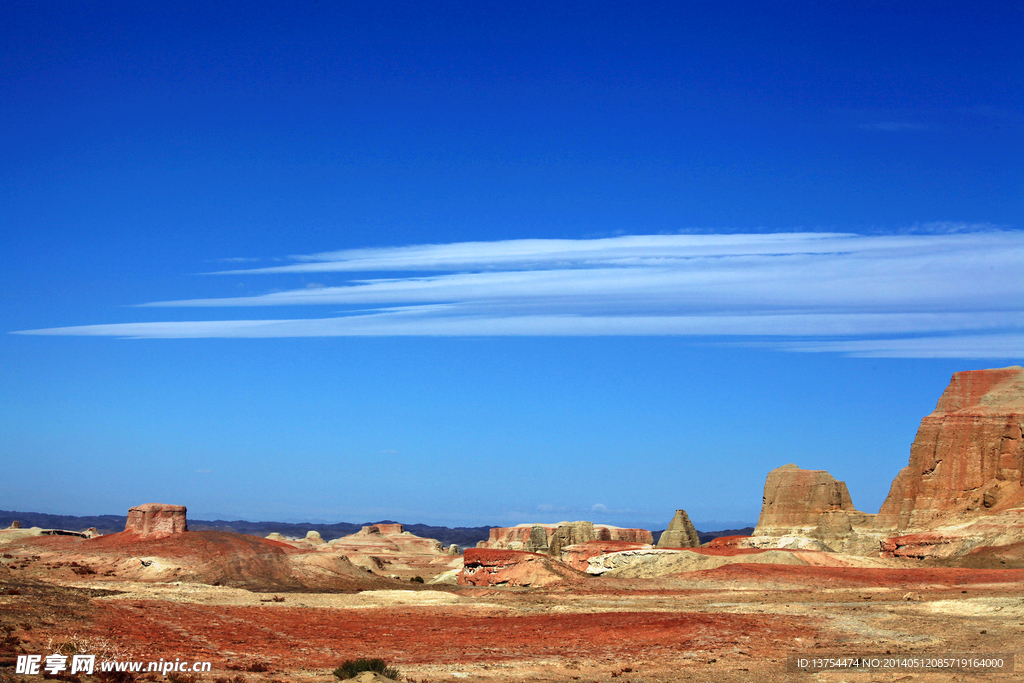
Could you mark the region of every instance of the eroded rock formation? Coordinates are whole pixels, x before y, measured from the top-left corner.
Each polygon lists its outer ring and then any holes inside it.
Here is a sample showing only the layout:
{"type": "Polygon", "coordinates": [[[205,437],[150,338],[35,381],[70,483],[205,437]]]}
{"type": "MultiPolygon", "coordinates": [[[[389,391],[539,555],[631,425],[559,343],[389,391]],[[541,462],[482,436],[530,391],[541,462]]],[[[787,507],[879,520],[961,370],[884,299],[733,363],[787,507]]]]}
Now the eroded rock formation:
{"type": "Polygon", "coordinates": [[[653,549],[653,545],[626,541],[589,541],[581,544],[564,547],[561,552],[561,560],[572,568],[589,573],[601,573],[599,572],[590,572],[591,560],[613,553],[618,553],[626,551],[648,550],[653,549]]]}
{"type": "Polygon", "coordinates": [[[399,523],[381,523],[369,526],[365,526],[356,534],[363,535],[383,535],[387,536],[400,534],[404,533],[404,526],[399,523]]]}
{"type": "Polygon", "coordinates": [[[741,542],[748,547],[779,547],[821,549],[886,557],[945,560],[986,555],[978,549],[1016,547],[1024,543],[1024,367],[1013,367],[955,373],[933,412],[923,419],[911,449],[909,464],[899,472],[877,516],[855,510],[845,485],[824,471],[807,471],[790,464],[772,471],[767,477],[761,516],[753,537],[741,542]]]}
{"type": "Polygon", "coordinates": [[[374,572],[379,572],[389,577],[409,579],[415,576],[428,579],[461,566],[461,556],[447,552],[439,540],[428,538],[423,538],[404,530],[403,525],[395,523],[371,525],[354,534],[336,539],[315,547],[320,551],[345,556],[354,564],[374,572]]]}
{"type": "Polygon", "coordinates": [[[456,577],[457,585],[492,586],[544,586],[568,580],[580,580],[588,576],[544,554],[503,549],[471,548],[465,551],[463,568],[456,577]]]}
{"type": "Polygon", "coordinates": [[[825,470],[803,470],[793,464],[788,464],[770,471],[766,478],[762,508],[757,527],[747,545],[751,547],[781,547],[830,550],[838,552],[877,552],[878,535],[874,528],[874,515],[858,511],[854,507],[845,483],[835,479],[825,470]]]}
{"type": "Polygon", "coordinates": [[[360,532],[332,540],[326,544],[331,550],[349,553],[362,554],[382,553],[387,554],[397,553],[404,554],[429,555],[433,556],[446,554],[442,544],[435,539],[420,537],[405,531],[401,524],[379,524],[361,528],[360,532]]]}
{"type": "Polygon", "coordinates": [[[844,481],[837,480],[824,470],[805,470],[792,463],[773,470],[766,476],[762,508],[754,536],[777,536],[799,534],[808,535],[818,527],[822,513],[835,512],[856,512],[844,481]]]}
{"type": "Polygon", "coordinates": [[[660,536],[657,546],[659,548],[686,548],[697,547],[701,545],[697,532],[685,511],[680,509],[676,511],[674,516],[665,532],[660,536]]]}
{"type": "Polygon", "coordinates": [[[128,512],[125,530],[140,536],[153,537],[165,536],[180,533],[187,532],[186,506],[150,503],[130,508],[128,512]]]}
{"type": "Polygon", "coordinates": [[[563,548],[591,541],[626,541],[644,544],[653,544],[653,536],[649,530],[623,528],[605,525],[598,525],[585,521],[555,523],[553,524],[524,524],[513,527],[491,529],[488,541],[478,543],[478,548],[501,549],[540,553],[559,557],[563,548]]]}
{"type": "Polygon", "coordinates": [[[955,373],[933,412],[923,419],[911,449],[909,465],[898,474],[878,515],[878,526],[900,532],[916,532],[965,521],[1024,505],[1024,367],[1013,367],[955,373]]]}

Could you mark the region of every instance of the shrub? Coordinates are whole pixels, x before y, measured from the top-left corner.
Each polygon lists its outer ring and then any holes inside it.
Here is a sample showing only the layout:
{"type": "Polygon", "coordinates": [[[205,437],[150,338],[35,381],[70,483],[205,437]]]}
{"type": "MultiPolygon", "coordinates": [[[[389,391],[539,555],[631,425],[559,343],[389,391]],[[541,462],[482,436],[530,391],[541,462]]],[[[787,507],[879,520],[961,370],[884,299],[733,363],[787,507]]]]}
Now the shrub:
{"type": "Polygon", "coordinates": [[[347,660],[333,671],[334,676],[341,680],[345,680],[353,678],[358,674],[365,671],[370,671],[378,673],[387,678],[397,680],[400,674],[396,668],[387,666],[384,660],[375,658],[362,658],[355,660],[347,660]]]}
{"type": "Polygon", "coordinates": [[[421,583],[420,584],[424,583],[424,579],[419,576],[415,576],[410,579],[411,582],[421,583]]]}
{"type": "Polygon", "coordinates": [[[192,674],[184,674],[176,672],[169,672],[166,677],[170,683],[196,683],[197,677],[192,674]]]}

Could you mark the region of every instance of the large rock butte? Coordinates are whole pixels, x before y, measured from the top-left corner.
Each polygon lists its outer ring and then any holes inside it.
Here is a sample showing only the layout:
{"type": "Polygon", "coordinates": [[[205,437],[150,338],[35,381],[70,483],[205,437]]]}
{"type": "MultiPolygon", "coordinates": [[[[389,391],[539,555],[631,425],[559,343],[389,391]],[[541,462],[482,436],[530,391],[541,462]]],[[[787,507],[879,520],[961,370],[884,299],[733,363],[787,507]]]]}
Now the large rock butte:
{"type": "Polygon", "coordinates": [[[895,557],[946,559],[966,556],[986,547],[1008,547],[1024,543],[1024,367],[1013,367],[955,373],[933,412],[923,419],[911,449],[909,465],[899,472],[877,516],[855,510],[845,485],[822,470],[803,470],[788,464],[768,473],[761,515],[753,537],[743,543],[748,547],[802,547],[866,555],[895,557]]]}
{"type": "Polygon", "coordinates": [[[167,536],[187,531],[186,506],[150,503],[130,508],[128,512],[125,530],[140,536],[153,537],[167,536]]]}
{"type": "Polygon", "coordinates": [[[835,479],[825,470],[804,470],[792,463],[772,470],[766,477],[761,514],[750,545],[765,547],[782,544],[797,548],[832,550],[838,552],[868,552],[877,549],[877,539],[873,533],[874,515],[855,510],[845,483],[835,479]],[[802,539],[777,543],[772,539],[802,539]]]}
{"type": "Polygon", "coordinates": [[[933,412],[924,418],[911,448],[910,462],[896,477],[878,515],[877,526],[902,533],[923,531],[942,525],[960,523],[1024,504],[1024,367],[1013,366],[1006,368],[955,373],[933,412]]]}
{"type": "Polygon", "coordinates": [[[320,551],[343,555],[354,564],[374,572],[379,572],[393,577],[408,579],[414,577],[431,578],[461,566],[461,556],[445,550],[440,541],[430,538],[423,538],[404,530],[404,525],[397,523],[366,525],[359,532],[330,541],[324,545],[316,546],[320,551]]]}

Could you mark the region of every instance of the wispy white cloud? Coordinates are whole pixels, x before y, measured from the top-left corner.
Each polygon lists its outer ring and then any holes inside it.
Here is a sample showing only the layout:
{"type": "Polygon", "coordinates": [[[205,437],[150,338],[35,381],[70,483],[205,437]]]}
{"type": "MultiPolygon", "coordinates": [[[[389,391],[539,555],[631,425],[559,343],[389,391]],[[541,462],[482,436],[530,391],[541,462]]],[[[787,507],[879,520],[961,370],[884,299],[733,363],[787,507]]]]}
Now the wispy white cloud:
{"type": "Polygon", "coordinates": [[[225,263],[248,263],[257,262],[261,260],[261,259],[254,257],[225,257],[221,258],[215,259],[216,262],[225,263]]]}
{"type": "Polygon", "coordinates": [[[17,333],[31,335],[108,336],[131,338],[255,338],[357,336],[636,336],[659,335],[721,336],[789,336],[806,337],[928,333],[947,329],[984,331],[1012,327],[1024,329],[1024,313],[953,314],[851,313],[836,314],[671,316],[613,315],[462,315],[457,306],[447,307],[412,307],[393,311],[326,318],[123,323],[30,330],[17,333]]]}
{"type": "Polygon", "coordinates": [[[907,358],[1024,359],[1024,332],[1017,333],[937,336],[889,339],[800,341],[775,343],[775,347],[790,351],[840,353],[854,357],[907,358]]]}
{"type": "Polygon", "coordinates": [[[407,276],[353,280],[342,286],[306,287],[254,296],[182,300],[139,304],[148,307],[232,307],[331,306],[346,309],[326,316],[277,319],[128,323],[31,330],[23,334],[106,336],[153,338],[374,336],[666,335],[793,337],[778,348],[797,351],[830,351],[851,354],[931,355],[952,352],[955,335],[971,333],[964,353],[1005,357],[1007,340],[1024,330],[1024,232],[970,229],[963,224],[943,223],[934,232],[879,235],[820,233],[632,236],[590,240],[523,240],[352,250],[296,257],[291,265],[229,272],[266,275],[302,272],[392,272],[407,276]],[[892,336],[926,336],[948,340],[943,344],[893,344],[892,336]]]}
{"type": "MultiPolygon", "coordinates": [[[[252,274],[330,272],[381,272],[523,270],[600,267],[632,267],[646,265],[680,264],[693,259],[785,255],[844,253],[884,254],[924,248],[927,244],[918,238],[929,237],[926,248],[934,250],[957,248],[962,243],[948,240],[946,235],[889,235],[867,236],[843,233],[798,233],[642,235],[580,240],[547,240],[539,239],[418,245],[347,250],[290,257],[295,263],[281,266],[224,271],[220,274],[252,274]]],[[[959,232],[973,232],[973,242],[979,245],[1006,235],[986,225],[959,223],[932,223],[919,227],[942,226],[945,233],[954,225],[959,232]]]]}
{"type": "Polygon", "coordinates": [[[920,131],[927,130],[928,126],[924,124],[908,122],[895,122],[890,121],[886,122],[878,122],[862,124],[858,125],[858,129],[873,130],[888,132],[913,131],[920,131]]]}

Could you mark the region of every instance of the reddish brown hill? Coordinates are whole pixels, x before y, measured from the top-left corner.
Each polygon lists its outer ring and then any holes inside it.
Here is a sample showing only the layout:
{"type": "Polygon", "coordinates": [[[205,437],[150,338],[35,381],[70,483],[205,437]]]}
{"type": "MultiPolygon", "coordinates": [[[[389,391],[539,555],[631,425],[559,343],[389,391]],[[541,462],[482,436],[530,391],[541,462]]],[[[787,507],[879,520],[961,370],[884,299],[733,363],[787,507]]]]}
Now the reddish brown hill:
{"type": "Polygon", "coordinates": [[[198,531],[153,538],[129,532],[123,532],[80,542],[73,547],[66,545],[63,551],[108,566],[115,576],[145,580],[180,580],[243,587],[259,590],[277,590],[310,588],[342,591],[389,587],[392,582],[369,574],[353,565],[344,557],[297,549],[287,544],[257,537],[218,531],[198,531]]]}
{"type": "Polygon", "coordinates": [[[566,581],[577,582],[589,579],[588,575],[546,555],[528,552],[501,549],[472,548],[464,551],[464,567],[457,577],[457,584],[462,585],[491,586],[527,586],[538,587],[566,581]]]}

